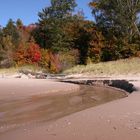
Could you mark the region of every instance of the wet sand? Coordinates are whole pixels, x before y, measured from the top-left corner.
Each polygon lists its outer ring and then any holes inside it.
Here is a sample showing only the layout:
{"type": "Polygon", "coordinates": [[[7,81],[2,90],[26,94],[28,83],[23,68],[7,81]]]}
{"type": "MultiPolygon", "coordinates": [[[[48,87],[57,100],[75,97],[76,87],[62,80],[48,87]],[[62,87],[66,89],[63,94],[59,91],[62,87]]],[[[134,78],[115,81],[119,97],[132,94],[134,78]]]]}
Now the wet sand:
{"type": "MultiPolygon", "coordinates": [[[[97,96],[91,93],[87,96],[81,92],[80,93],[76,92],[76,95],[68,94],[79,90],[79,86],[75,85],[68,84],[41,80],[35,81],[21,80],[21,84],[16,78],[12,84],[9,78],[5,80],[0,79],[0,96],[0,133],[0,140],[65,140],[126,140],[139,140],[140,136],[140,124],[139,120],[140,116],[140,95],[136,92],[132,94],[125,98],[117,100],[104,104],[102,104],[103,95],[97,96]],[[93,107],[93,101],[98,101],[99,106],[93,107]],[[84,103],[86,102],[85,106],[80,107],[84,103]],[[42,88],[39,87],[42,86],[44,89],[42,94],[42,88]],[[52,90],[53,87],[53,93],[47,91],[52,90]],[[60,90],[56,94],[56,89],[60,90]],[[48,108],[48,112],[44,112],[44,108],[46,111],[48,108]],[[59,92],[60,96],[56,96],[59,92]],[[68,90],[71,92],[64,92],[68,90]],[[56,95],[53,97],[49,95],[56,95]],[[56,98],[54,103],[54,97],[56,98]],[[73,92],[70,91],[72,88],[73,92]],[[7,86],[11,88],[6,88],[7,86]],[[52,113],[53,117],[50,114],[52,113]],[[40,85],[36,84],[39,83],[40,85]]],[[[106,89],[112,93],[114,89],[106,89]]],[[[113,99],[109,97],[106,101],[110,101],[113,99]]],[[[138,82],[135,83],[138,87],[139,86],[138,82]]],[[[117,99],[123,96],[118,97],[118,94],[116,98],[117,99]]],[[[98,92],[98,87],[96,87],[98,92]]],[[[90,88],[90,93],[92,90],[90,88]]],[[[102,90],[105,90],[103,87],[102,90]]]]}

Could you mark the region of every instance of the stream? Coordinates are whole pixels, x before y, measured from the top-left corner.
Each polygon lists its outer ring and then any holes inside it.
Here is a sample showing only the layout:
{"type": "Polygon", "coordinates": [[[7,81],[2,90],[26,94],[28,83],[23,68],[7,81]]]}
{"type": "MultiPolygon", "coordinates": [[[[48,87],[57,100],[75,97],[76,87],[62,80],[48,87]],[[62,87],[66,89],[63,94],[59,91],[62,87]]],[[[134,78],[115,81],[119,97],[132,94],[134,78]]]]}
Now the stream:
{"type": "Polygon", "coordinates": [[[16,99],[10,98],[0,99],[0,134],[2,134],[7,131],[12,130],[25,125],[53,121],[60,118],[73,113],[84,110],[88,108],[96,106],[114,100],[122,98],[127,96],[125,92],[106,87],[82,85],[79,91],[77,92],[72,92],[68,94],[62,95],[64,94],[52,96],[48,95],[34,95],[29,97],[23,98],[14,98],[16,99]]]}

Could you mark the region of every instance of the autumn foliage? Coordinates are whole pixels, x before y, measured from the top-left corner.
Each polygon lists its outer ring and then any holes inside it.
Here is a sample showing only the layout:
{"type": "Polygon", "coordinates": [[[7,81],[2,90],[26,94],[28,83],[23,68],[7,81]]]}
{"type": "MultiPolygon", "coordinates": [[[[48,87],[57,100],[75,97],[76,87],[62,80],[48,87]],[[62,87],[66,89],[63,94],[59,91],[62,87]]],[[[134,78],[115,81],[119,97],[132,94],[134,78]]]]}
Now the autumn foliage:
{"type": "Polygon", "coordinates": [[[137,16],[140,10],[139,9],[140,1],[135,7],[132,3],[126,4],[126,1],[106,0],[92,0],[89,4],[93,14],[95,21],[85,19],[82,10],[75,14],[74,9],[76,6],[76,0],[51,0],[51,3],[49,7],[45,7],[42,11],[38,13],[39,19],[38,23],[25,26],[19,18],[15,23],[11,18],[7,23],[6,27],[0,28],[0,64],[6,61],[8,66],[19,66],[28,64],[38,66],[45,69],[51,73],[57,73],[74,66],[78,64],[86,65],[89,63],[97,63],[103,61],[109,61],[137,56],[140,57],[140,22],[137,21],[137,16]],[[130,6],[131,10],[127,10],[130,6]],[[117,5],[116,2],[120,2],[117,5]],[[122,7],[124,4],[124,8],[122,7]]]}
{"type": "Polygon", "coordinates": [[[50,72],[51,72],[55,73],[60,71],[61,70],[60,65],[59,56],[57,54],[53,54],[53,53],[41,48],[40,47],[39,45],[33,42],[25,44],[19,44],[19,45],[15,52],[14,53],[14,60],[17,66],[19,66],[29,64],[39,66],[44,68],[50,72]]]}
{"type": "Polygon", "coordinates": [[[18,47],[14,53],[13,56],[14,60],[18,66],[22,65],[26,63],[26,49],[24,44],[20,43],[18,47]]]}
{"type": "Polygon", "coordinates": [[[41,53],[39,45],[31,42],[31,44],[30,42],[26,51],[27,62],[28,60],[29,62],[30,63],[38,63],[40,61],[41,57],[41,53]]]}

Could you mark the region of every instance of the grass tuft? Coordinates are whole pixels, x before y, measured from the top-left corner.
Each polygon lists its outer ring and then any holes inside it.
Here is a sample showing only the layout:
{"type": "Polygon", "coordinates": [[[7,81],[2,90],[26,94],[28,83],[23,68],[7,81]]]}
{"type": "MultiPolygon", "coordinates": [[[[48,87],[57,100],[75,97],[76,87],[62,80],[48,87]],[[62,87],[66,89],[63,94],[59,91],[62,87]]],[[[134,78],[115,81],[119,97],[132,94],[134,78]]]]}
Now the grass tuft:
{"type": "Polygon", "coordinates": [[[103,62],[95,64],[89,64],[85,66],[86,65],[79,65],[65,71],[62,73],[69,74],[86,74],[103,75],[129,75],[140,74],[140,58],[132,58],[130,59],[124,59],[116,61],[103,62]]]}

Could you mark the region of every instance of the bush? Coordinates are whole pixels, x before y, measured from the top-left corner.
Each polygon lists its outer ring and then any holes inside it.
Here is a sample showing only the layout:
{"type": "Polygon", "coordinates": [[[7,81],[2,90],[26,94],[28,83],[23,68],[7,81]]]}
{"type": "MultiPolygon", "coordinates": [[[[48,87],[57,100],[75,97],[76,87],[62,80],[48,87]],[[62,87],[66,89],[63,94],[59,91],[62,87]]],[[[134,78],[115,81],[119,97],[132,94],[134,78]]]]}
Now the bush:
{"type": "Polygon", "coordinates": [[[50,59],[49,62],[49,68],[50,72],[55,73],[57,73],[61,71],[60,61],[59,57],[60,59],[60,55],[58,54],[54,54],[51,52],[49,52],[50,59]]]}
{"type": "Polygon", "coordinates": [[[16,65],[21,66],[19,65],[23,65],[27,63],[26,60],[26,45],[22,43],[20,43],[18,47],[14,53],[13,57],[16,64],[16,65]]]}
{"type": "Polygon", "coordinates": [[[48,50],[44,49],[41,49],[41,57],[39,62],[39,66],[40,66],[46,69],[47,71],[49,68],[49,63],[50,59],[49,55],[48,50]]]}
{"type": "Polygon", "coordinates": [[[65,70],[74,66],[79,63],[79,51],[75,49],[72,50],[67,52],[60,52],[59,56],[60,56],[61,70],[65,70]]]}
{"type": "Polygon", "coordinates": [[[26,53],[27,61],[30,63],[35,64],[36,63],[37,64],[41,59],[41,51],[39,45],[32,42],[30,43],[29,44],[26,53]]]}

